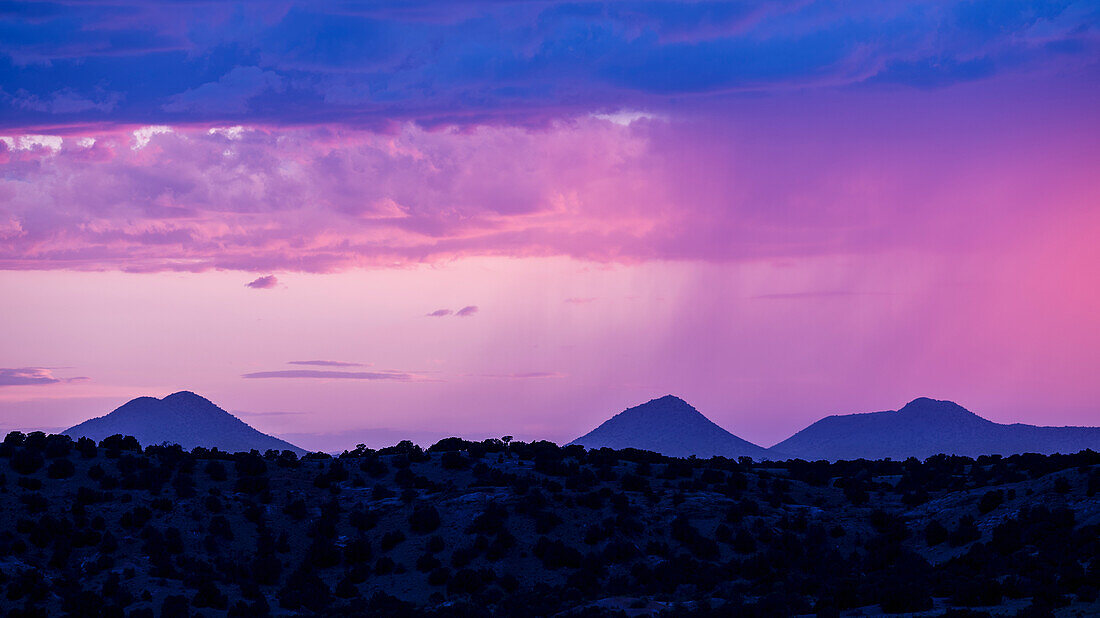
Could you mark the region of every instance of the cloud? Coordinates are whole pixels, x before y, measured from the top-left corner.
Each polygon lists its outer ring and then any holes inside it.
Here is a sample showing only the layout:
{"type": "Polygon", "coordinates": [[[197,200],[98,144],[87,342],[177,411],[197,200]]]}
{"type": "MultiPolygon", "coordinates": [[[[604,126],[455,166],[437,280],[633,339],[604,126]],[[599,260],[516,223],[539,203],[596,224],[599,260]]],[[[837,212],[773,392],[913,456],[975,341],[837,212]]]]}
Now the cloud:
{"type": "Polygon", "coordinates": [[[497,374],[477,374],[477,377],[495,378],[504,379],[530,379],[553,378],[562,378],[567,376],[559,372],[525,372],[523,373],[497,374]]]}
{"type": "Polygon", "coordinates": [[[571,298],[566,298],[564,302],[572,304],[587,304],[598,300],[594,297],[569,297],[571,298]]]}
{"type": "Polygon", "coordinates": [[[1009,73],[1087,73],[1100,48],[1095,32],[1100,18],[1086,3],[972,2],[961,0],[830,5],[821,3],[614,2],[540,3],[432,0],[414,3],[281,3],[277,6],[121,0],[109,3],[54,4],[52,9],[13,9],[0,16],[5,35],[0,41],[0,81],[21,95],[0,102],[0,126],[30,126],[64,119],[132,125],[169,113],[182,123],[258,121],[267,124],[333,123],[374,127],[410,120],[432,127],[447,124],[544,126],[550,121],[597,113],[615,122],[632,122],[643,109],[672,107],[686,95],[764,94],[854,86],[931,88],[1009,73]]]}
{"type": "Polygon", "coordinates": [[[902,95],[869,99],[848,91],[803,114],[800,99],[763,99],[716,110],[698,109],[699,120],[637,121],[627,126],[586,117],[533,130],[503,126],[429,131],[407,123],[386,132],[316,126],[291,128],[252,126],[228,136],[190,125],[140,133],[145,146],[134,150],[141,128],[73,136],[12,135],[0,140],[0,269],[53,269],[155,271],[335,272],[356,268],[434,264],[474,256],[567,257],[599,263],[633,263],[650,260],[738,261],[962,246],[1025,224],[1030,218],[1087,209],[1094,188],[1095,148],[1082,137],[1100,126],[1071,96],[993,116],[983,112],[995,97],[1015,106],[1008,88],[960,107],[955,96],[913,99],[902,95]],[[1041,150],[1050,155],[1025,161],[1018,153],[1041,150]]]}
{"type": "Polygon", "coordinates": [[[247,373],[240,376],[249,379],[338,379],[384,381],[411,381],[419,377],[414,374],[392,371],[359,372],[312,370],[279,370],[247,373]]]}
{"type": "MultiPolygon", "coordinates": [[[[53,115],[68,114],[75,114],[88,111],[109,112],[113,110],[122,98],[122,94],[114,92],[109,93],[100,91],[91,96],[86,96],[79,94],[70,88],[63,88],[42,98],[21,89],[9,98],[11,103],[17,107],[22,109],[45,112],[53,115]]],[[[0,89],[0,100],[8,98],[0,89]]]]}
{"type": "MultiPolygon", "coordinates": [[[[1040,215],[1040,202],[1066,213],[1085,208],[1094,182],[1095,150],[1081,136],[1098,121],[1054,104],[1062,121],[1033,122],[980,113],[984,106],[956,109],[953,96],[942,100],[889,99],[889,105],[848,94],[811,118],[764,100],[696,121],[637,121],[628,127],[587,117],[535,131],[512,127],[428,131],[407,123],[389,133],[316,127],[284,129],[256,126],[226,135],[195,127],[146,128],[77,136],[0,136],[0,269],[50,269],[156,271],[333,272],[365,267],[400,267],[482,256],[565,257],[600,263],[633,263],[650,260],[699,260],[716,262],[877,252],[885,248],[959,247],[972,242],[973,221],[983,221],[979,236],[988,237],[1040,215]],[[1012,154],[1040,149],[1051,155],[1026,162],[1012,154]]],[[[257,278],[251,287],[276,284],[274,275],[257,278]]]]}
{"type": "Polygon", "coordinates": [[[276,287],[278,283],[277,278],[273,275],[265,275],[267,276],[262,276],[246,284],[246,287],[257,289],[270,289],[276,287]]]}
{"type": "Polygon", "coordinates": [[[147,146],[154,136],[163,134],[172,133],[172,128],[166,125],[148,125],[137,128],[133,132],[133,141],[132,150],[140,150],[147,146]]]}
{"type": "Polygon", "coordinates": [[[466,317],[471,316],[477,313],[479,309],[478,306],[471,305],[469,306],[465,306],[455,311],[446,308],[435,310],[425,315],[428,317],[444,317],[453,315],[457,317],[466,317]]]}
{"type": "Polygon", "coordinates": [[[20,368],[0,368],[0,386],[44,385],[88,381],[89,377],[58,378],[54,376],[51,368],[37,367],[24,367],[20,368]]]}
{"type": "Polygon", "coordinates": [[[162,107],[166,112],[216,112],[234,114],[248,112],[251,99],[266,91],[281,92],[284,87],[284,80],[278,74],[255,67],[235,67],[215,82],[209,82],[170,97],[162,107]]]}
{"type": "Polygon", "coordinates": [[[295,365],[318,366],[343,367],[357,367],[368,366],[362,363],[327,360],[307,360],[305,361],[289,361],[289,364],[295,365]]]}
{"type": "Polygon", "coordinates": [[[872,296],[889,295],[886,293],[862,292],[839,290],[826,290],[824,291],[814,291],[783,293],[776,293],[756,295],[751,297],[752,299],[773,300],[792,300],[805,299],[836,298],[866,296],[872,296]]]}

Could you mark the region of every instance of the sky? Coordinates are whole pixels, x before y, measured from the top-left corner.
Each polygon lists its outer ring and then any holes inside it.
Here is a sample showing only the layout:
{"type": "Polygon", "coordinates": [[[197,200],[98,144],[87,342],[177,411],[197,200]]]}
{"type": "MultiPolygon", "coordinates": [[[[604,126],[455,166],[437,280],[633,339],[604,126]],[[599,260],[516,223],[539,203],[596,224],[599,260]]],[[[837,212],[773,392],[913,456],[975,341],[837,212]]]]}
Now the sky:
{"type": "Polygon", "coordinates": [[[1077,1],[512,2],[508,1],[240,2],[98,0],[0,3],[0,430],[60,430],[140,396],[195,390],[254,426],[307,448],[330,450],[452,435],[569,441],[627,407],[671,392],[742,438],[769,446],[827,414],[897,409],[918,395],[952,400],[994,421],[1100,426],[1100,42],[1100,3],[1077,1]]]}

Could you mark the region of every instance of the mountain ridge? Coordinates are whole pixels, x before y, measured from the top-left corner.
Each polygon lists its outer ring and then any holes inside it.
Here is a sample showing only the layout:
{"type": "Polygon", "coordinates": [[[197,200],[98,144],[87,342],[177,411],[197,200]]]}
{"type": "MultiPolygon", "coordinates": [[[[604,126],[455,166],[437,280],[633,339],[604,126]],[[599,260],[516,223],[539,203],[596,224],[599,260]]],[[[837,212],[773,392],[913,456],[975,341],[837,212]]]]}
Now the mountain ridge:
{"type": "Polygon", "coordinates": [[[906,458],[910,457],[925,458],[938,454],[974,456],[999,454],[1006,455],[1029,452],[1046,454],[1076,452],[1089,448],[1100,449],[1100,428],[1072,426],[1055,427],[1031,425],[1022,423],[1002,424],[986,419],[954,402],[921,397],[910,402],[898,410],[849,414],[830,415],[815,422],[775,445],[769,449],[794,457],[811,460],[906,458]]]}
{"type": "Polygon", "coordinates": [[[190,391],[179,391],[159,399],[149,396],[136,397],[103,416],[92,418],[66,429],[63,434],[75,438],[86,436],[98,441],[115,434],[132,435],[143,445],[174,443],[188,449],[200,446],[209,448],[214,447],[230,452],[256,450],[290,450],[302,456],[306,451],[286,441],[261,432],[202,396],[190,391]]]}

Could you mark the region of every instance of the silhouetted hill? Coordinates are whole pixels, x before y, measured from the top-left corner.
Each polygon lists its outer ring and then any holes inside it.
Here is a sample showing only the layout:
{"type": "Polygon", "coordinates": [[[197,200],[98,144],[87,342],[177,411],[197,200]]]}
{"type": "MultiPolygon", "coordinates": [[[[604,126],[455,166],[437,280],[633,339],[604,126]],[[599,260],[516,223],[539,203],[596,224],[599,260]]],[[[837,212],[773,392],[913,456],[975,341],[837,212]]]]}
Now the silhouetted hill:
{"type": "Polygon", "coordinates": [[[897,411],[828,416],[772,447],[775,452],[807,460],[869,459],[918,457],[923,458],[942,453],[975,457],[985,454],[1041,453],[1045,454],[1077,452],[1086,449],[1100,450],[1100,427],[1044,427],[1021,424],[1004,425],[987,420],[952,402],[919,397],[897,411]]]}
{"type": "Polygon", "coordinates": [[[689,404],[676,396],[668,395],[621,412],[588,433],[571,442],[590,448],[608,447],[616,449],[633,448],[657,452],[668,456],[683,457],[694,455],[701,458],[720,456],[732,458],[747,456],[760,460],[770,456],[768,450],[736,436],[711,421],[689,404]]]}
{"type": "Polygon", "coordinates": [[[285,441],[260,432],[201,396],[188,391],[181,391],[159,399],[152,397],[139,397],[128,402],[105,416],[91,419],[62,432],[74,438],[85,436],[98,441],[115,434],[134,436],[142,445],[155,445],[165,442],[179,444],[188,450],[197,446],[215,447],[228,452],[248,451],[254,449],[264,452],[269,449],[293,451],[300,455],[305,451],[285,441]]]}

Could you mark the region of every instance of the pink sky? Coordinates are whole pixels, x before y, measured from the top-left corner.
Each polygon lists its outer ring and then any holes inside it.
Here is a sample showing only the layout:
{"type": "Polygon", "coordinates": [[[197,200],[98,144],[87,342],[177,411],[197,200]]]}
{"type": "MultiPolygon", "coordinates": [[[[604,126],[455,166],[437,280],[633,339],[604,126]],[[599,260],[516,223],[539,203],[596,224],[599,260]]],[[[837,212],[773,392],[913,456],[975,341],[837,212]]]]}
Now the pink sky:
{"type": "Polygon", "coordinates": [[[1100,98],[1092,70],[1064,75],[1055,65],[931,88],[855,85],[778,87],[766,95],[639,96],[615,106],[602,99],[587,111],[549,112],[526,124],[501,115],[482,122],[301,123],[263,117],[252,123],[193,117],[156,126],[131,119],[0,128],[0,429],[64,428],[139,396],[195,390],[258,428],[311,448],[338,449],[364,440],[376,446],[409,436],[424,442],[449,434],[571,440],[626,407],[672,392],[743,438],[768,446],[827,414],[895,409],[917,396],[951,399],[996,422],[1100,425],[1100,173],[1100,98]]]}

